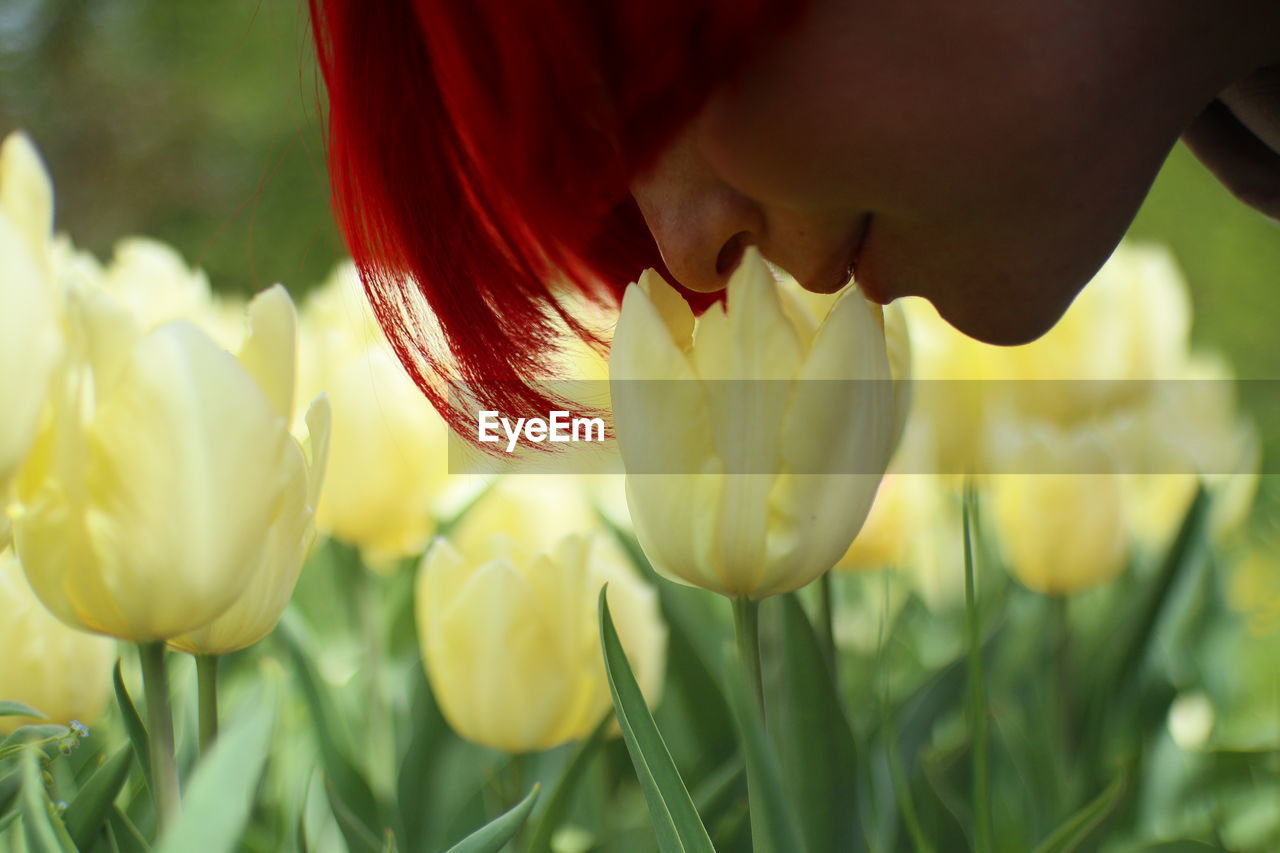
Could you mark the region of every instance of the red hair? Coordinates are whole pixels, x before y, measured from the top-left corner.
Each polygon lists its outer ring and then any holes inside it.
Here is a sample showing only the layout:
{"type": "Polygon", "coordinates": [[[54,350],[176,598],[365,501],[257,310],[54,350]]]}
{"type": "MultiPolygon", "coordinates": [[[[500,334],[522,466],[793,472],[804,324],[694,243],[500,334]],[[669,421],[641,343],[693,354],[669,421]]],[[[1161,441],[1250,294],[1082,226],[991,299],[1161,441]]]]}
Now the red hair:
{"type": "Polygon", "coordinates": [[[596,302],[617,302],[625,285],[647,266],[663,268],[654,242],[628,191],[629,178],[652,162],[663,146],[696,112],[715,85],[731,77],[758,43],[794,19],[804,3],[779,0],[309,0],[318,58],[328,92],[327,150],[335,212],[377,316],[400,360],[426,395],[455,427],[465,414],[449,392],[462,390],[472,401],[517,417],[562,407],[541,385],[562,328],[592,337],[554,298],[558,287],[569,286],[596,302]]]}

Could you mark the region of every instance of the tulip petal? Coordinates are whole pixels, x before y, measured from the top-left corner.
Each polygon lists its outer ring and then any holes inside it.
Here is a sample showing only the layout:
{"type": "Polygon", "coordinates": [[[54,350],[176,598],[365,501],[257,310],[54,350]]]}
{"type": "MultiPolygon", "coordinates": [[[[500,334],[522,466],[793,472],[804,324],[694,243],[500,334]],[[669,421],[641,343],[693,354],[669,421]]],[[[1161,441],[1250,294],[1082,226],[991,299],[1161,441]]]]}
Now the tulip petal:
{"type": "Polygon", "coordinates": [[[249,330],[239,355],[240,361],[257,381],[278,414],[288,419],[293,417],[294,380],[296,373],[296,350],[297,317],[292,301],[283,286],[277,284],[258,294],[249,304],[248,313],[249,330]]]}
{"type": "Polygon", "coordinates": [[[267,527],[278,511],[288,438],[284,423],[237,361],[188,322],[164,325],[138,342],[107,398],[99,400],[88,427],[85,464],[67,458],[57,474],[29,503],[15,528],[21,554],[34,587],[56,612],[96,631],[137,640],[165,639],[196,629],[225,611],[245,587],[267,527]]]}
{"type": "MultiPolygon", "coordinates": [[[[30,250],[39,254],[49,241],[53,226],[54,206],[52,183],[39,154],[29,137],[20,131],[8,135],[0,146],[0,208],[19,229],[30,250]]],[[[2,254],[8,267],[9,254],[2,254]]]]}
{"type": "Polygon", "coordinates": [[[0,277],[0,412],[0,495],[7,491],[9,480],[34,440],[39,415],[49,392],[49,382],[56,363],[62,352],[62,338],[56,315],[56,309],[43,271],[13,221],[0,209],[0,254],[4,267],[0,277]]]}

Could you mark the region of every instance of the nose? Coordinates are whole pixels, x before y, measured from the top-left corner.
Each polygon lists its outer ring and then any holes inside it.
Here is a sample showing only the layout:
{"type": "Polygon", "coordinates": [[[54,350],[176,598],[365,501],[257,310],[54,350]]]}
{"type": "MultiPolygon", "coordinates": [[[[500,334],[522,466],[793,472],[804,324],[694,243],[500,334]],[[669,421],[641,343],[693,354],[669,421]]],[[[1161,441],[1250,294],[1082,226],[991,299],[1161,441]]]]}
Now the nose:
{"type": "Polygon", "coordinates": [[[688,289],[703,292],[713,292],[724,288],[748,246],[760,242],[765,230],[765,215],[759,205],[719,179],[701,157],[692,139],[680,139],[664,152],[652,169],[632,181],[632,192],[658,245],[662,258],[675,278],[688,289]]]}

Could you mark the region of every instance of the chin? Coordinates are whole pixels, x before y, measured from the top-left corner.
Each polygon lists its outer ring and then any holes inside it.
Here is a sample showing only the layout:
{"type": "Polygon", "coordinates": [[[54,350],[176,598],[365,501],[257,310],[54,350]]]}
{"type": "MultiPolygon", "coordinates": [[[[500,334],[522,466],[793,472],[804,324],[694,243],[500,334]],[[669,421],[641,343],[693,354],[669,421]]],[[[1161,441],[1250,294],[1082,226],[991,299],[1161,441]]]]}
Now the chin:
{"type": "Polygon", "coordinates": [[[1050,331],[1105,260],[1114,244],[1108,238],[1073,242],[1076,251],[1053,253],[1062,241],[1035,238],[1035,234],[1001,234],[999,240],[934,232],[927,234],[891,234],[882,232],[880,241],[870,240],[859,266],[859,283],[872,300],[884,303],[903,296],[925,297],[948,323],[961,332],[981,342],[1007,347],[1031,342],[1050,331]]]}
{"type": "Polygon", "coordinates": [[[983,343],[1000,346],[1016,346],[1032,342],[1047,333],[1058,321],[1070,303],[1070,298],[1060,307],[1050,307],[1023,302],[988,299],[960,302],[945,298],[929,298],[939,315],[960,332],[983,343]]]}

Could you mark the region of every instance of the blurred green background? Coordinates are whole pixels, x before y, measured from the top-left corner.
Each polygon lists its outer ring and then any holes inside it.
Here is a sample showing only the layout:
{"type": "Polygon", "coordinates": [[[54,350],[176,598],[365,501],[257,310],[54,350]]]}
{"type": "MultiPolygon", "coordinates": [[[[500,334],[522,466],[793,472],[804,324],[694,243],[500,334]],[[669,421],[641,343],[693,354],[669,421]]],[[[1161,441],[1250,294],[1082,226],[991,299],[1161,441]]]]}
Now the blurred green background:
{"type": "Polygon", "coordinates": [[[0,132],[24,127],[46,157],[57,191],[57,226],[98,256],[108,256],[116,239],[139,233],[173,243],[191,263],[204,267],[218,289],[250,293],[280,281],[299,294],[323,277],[341,252],[341,241],[330,216],[319,111],[321,93],[309,38],[304,0],[4,0],[0,5],[0,132]]]}
{"type": "MultiPolygon", "coordinates": [[[[308,34],[305,0],[5,0],[0,5],[0,131],[27,128],[46,157],[58,190],[58,227],[71,233],[79,244],[104,257],[119,237],[142,233],[172,243],[193,263],[206,268],[216,289],[251,293],[279,280],[299,295],[321,279],[343,250],[329,210],[319,110],[322,97],[308,34]]],[[[1276,317],[1280,315],[1280,227],[1232,199],[1181,145],[1173,153],[1131,230],[1134,237],[1170,244],[1190,281],[1195,301],[1196,342],[1225,353],[1241,378],[1280,378],[1276,317]]],[[[1264,483],[1262,508],[1280,506],[1274,483],[1264,483]]],[[[1280,459],[1280,435],[1265,435],[1269,459],[1280,459]]],[[[1269,386],[1258,384],[1248,405],[1271,405],[1261,398],[1269,386]]]]}

